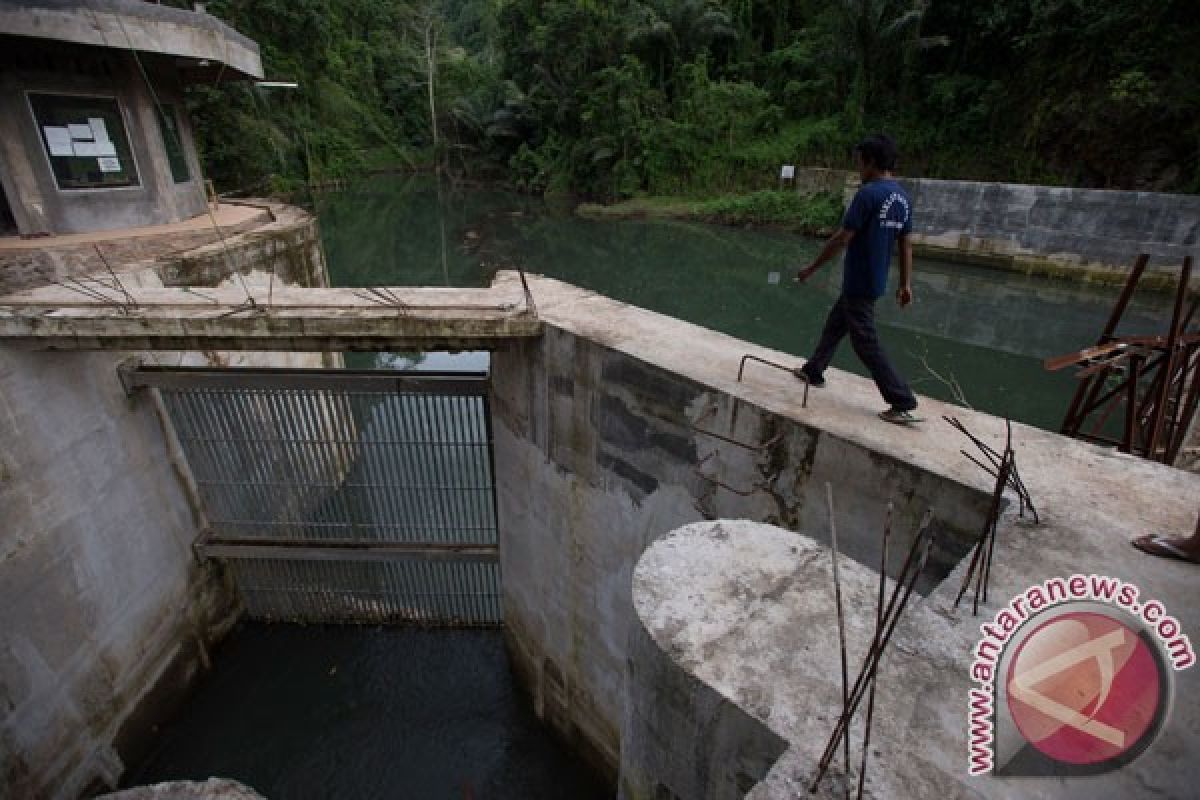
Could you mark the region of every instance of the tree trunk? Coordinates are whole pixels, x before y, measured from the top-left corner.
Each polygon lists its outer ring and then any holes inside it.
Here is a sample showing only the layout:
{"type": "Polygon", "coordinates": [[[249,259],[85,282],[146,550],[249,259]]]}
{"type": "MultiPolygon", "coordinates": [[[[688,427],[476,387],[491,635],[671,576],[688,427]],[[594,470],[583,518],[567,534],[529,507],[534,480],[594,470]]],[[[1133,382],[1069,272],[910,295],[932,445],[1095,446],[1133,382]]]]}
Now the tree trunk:
{"type": "Polygon", "coordinates": [[[427,20],[425,28],[425,44],[427,67],[427,82],[430,116],[431,136],[435,159],[436,159],[439,147],[439,138],[436,115],[435,87],[436,77],[436,41],[438,33],[436,27],[436,22],[431,15],[427,20]]]}

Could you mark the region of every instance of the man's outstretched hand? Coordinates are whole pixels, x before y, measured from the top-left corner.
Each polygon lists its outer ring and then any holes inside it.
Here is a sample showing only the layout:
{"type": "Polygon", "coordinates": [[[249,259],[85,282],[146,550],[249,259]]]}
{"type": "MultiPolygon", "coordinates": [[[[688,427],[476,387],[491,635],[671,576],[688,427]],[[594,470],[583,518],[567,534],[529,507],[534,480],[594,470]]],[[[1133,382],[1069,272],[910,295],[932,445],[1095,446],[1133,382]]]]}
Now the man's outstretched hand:
{"type": "Polygon", "coordinates": [[[911,288],[906,286],[902,286],[897,289],[896,296],[897,301],[901,308],[905,307],[912,303],[913,297],[911,288]]]}

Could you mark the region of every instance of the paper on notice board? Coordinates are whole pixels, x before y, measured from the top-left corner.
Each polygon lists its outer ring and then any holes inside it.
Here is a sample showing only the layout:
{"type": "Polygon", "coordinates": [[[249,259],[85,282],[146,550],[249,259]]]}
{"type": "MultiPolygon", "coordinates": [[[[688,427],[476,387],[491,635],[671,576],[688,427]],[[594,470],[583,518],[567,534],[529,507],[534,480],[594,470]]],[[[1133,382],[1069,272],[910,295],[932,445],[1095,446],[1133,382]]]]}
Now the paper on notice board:
{"type": "Polygon", "coordinates": [[[70,133],[66,127],[52,126],[43,126],[43,130],[48,147],[51,156],[72,156],[74,153],[70,133]]]}
{"type": "Polygon", "coordinates": [[[87,124],[68,124],[68,128],[72,139],[77,140],[93,140],[93,132],[91,126],[87,124]]]}
{"type": "Polygon", "coordinates": [[[122,169],[118,158],[114,157],[100,157],[98,160],[98,164],[101,172],[118,172],[122,169]]]}
{"type": "Polygon", "coordinates": [[[88,118],[88,124],[92,132],[92,136],[97,142],[110,141],[105,122],[103,118],[88,118]]]}
{"type": "Polygon", "coordinates": [[[103,141],[98,140],[95,144],[98,156],[106,157],[115,156],[117,155],[115,145],[112,141],[107,140],[103,141]]]}
{"type": "Polygon", "coordinates": [[[93,157],[100,156],[100,145],[92,141],[73,141],[74,155],[78,157],[93,157]]]}

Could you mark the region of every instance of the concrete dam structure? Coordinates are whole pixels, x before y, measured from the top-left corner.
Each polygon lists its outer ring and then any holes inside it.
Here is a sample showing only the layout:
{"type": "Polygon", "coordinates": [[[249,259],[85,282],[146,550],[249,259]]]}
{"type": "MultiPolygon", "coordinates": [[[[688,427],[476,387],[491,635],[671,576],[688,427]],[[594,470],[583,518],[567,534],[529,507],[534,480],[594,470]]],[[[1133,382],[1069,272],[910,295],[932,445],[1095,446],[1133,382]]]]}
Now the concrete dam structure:
{"type": "MultiPolygon", "coordinates": [[[[927,555],[877,668],[867,798],[1188,797],[1200,777],[1187,755],[1200,751],[1200,681],[1188,628],[1200,609],[1193,567],[1134,554],[1128,539],[1144,533],[1190,534],[1200,476],[1013,424],[1018,493],[1000,491],[945,414],[997,451],[1008,441],[1004,420],[922,397],[922,428],[878,422],[879,399],[869,381],[836,370],[812,393],[789,373],[796,358],[548,278],[501,271],[489,288],[332,287],[315,218],[297,208],[262,200],[219,201],[206,185],[183,101],[185,86],[264,77],[258,45],[207,13],[129,0],[0,0],[0,483],[0,798],[71,800],[112,791],[134,775],[166,723],[213,670],[215,649],[241,621],[502,627],[506,654],[538,718],[599,770],[623,800],[756,798],[841,797],[863,768],[836,757],[819,783],[823,750],[846,705],[840,629],[851,666],[877,651],[876,587],[893,590],[909,576],[905,551],[920,544],[927,555]],[[1139,591],[1146,608],[1136,641],[1102,653],[1072,617],[1060,642],[1004,626],[1009,601],[1032,586],[1105,575],[1139,591]],[[1100,781],[1049,769],[1032,752],[1065,727],[1125,742],[1117,720],[1096,714],[1112,695],[1128,711],[1128,683],[1108,692],[1130,661],[1159,689],[1143,726],[1100,781]],[[345,369],[346,351],[490,350],[490,369],[469,374],[345,369]],[[1030,688],[1022,653],[1056,666],[1081,646],[1097,666],[1068,688],[1097,703],[1092,713],[1067,691],[1021,711],[1034,733],[1001,719],[1030,688]],[[1012,682],[992,676],[996,714],[969,717],[990,622],[1013,634],[1012,682]],[[988,592],[977,615],[955,601],[987,538],[988,592]],[[995,723],[996,770],[976,770],[977,726],[995,723]],[[881,529],[891,514],[891,548],[881,564],[881,529]],[[1025,515],[1025,491],[1037,504],[1037,523],[1025,515]]],[[[1154,229],[1155,256],[1168,262],[1195,244],[1195,200],[922,181],[912,191],[930,212],[923,245],[983,255],[1011,267],[1068,265],[1089,278],[1117,273],[1132,230],[1154,229]],[[1106,231],[1064,234],[1097,218],[1106,231]]],[[[204,785],[135,789],[121,797],[258,796],[218,776],[204,785]]],[[[839,191],[836,174],[800,176],[839,191]]],[[[867,750],[857,719],[849,743],[867,750]]],[[[1096,618],[1099,599],[1077,613],[1096,618]]]]}
{"type": "MultiPolygon", "coordinates": [[[[742,356],[790,365],[791,357],[546,278],[527,279],[539,326],[496,338],[489,389],[503,614],[511,658],[539,716],[612,777],[621,797],[793,797],[804,791],[840,709],[834,604],[828,561],[825,483],[835,494],[851,656],[856,664],[870,639],[880,526],[891,502],[896,534],[891,571],[925,510],[932,509],[939,539],[929,570],[882,662],[868,797],[1011,797],[1011,779],[967,775],[967,701],[979,625],[1030,584],[1078,573],[1119,576],[1186,622],[1200,613],[1189,566],[1136,556],[1127,540],[1140,532],[1190,533],[1200,477],[1014,424],[1014,449],[1042,522],[1033,526],[1011,503],[1000,517],[989,600],[978,618],[952,602],[987,514],[993,480],[960,451],[964,441],[938,417],[952,414],[986,442],[1003,443],[1004,421],[923,398],[929,422],[917,430],[877,423],[874,385],[847,373],[830,373],[830,388],[804,395],[795,378],[742,356]]],[[[5,345],[5,439],[22,443],[5,454],[5,507],[49,497],[66,515],[30,514],[6,543],[0,590],[23,601],[5,606],[5,685],[11,707],[2,727],[8,786],[31,796],[68,797],[114,782],[139,733],[202,671],[206,650],[241,612],[237,588],[217,558],[198,562],[188,546],[200,532],[187,459],[171,447],[153,394],[124,398],[111,354],[28,352],[38,339],[11,301],[37,292],[1,299],[6,334],[26,337],[5,345]],[[72,463],[122,450],[138,460],[123,484],[154,503],[137,505],[79,473],[64,482],[36,464],[41,442],[72,438],[72,463]],[[105,401],[101,414],[83,415],[71,406],[81,376],[105,401]],[[112,604],[111,586],[145,586],[154,575],[134,606],[112,604]],[[76,436],[56,420],[75,416],[96,423],[76,436]],[[86,624],[63,637],[63,619],[86,624]],[[53,586],[61,598],[51,607],[44,593],[53,586]]],[[[1134,797],[1145,787],[1182,797],[1193,778],[1174,756],[1197,747],[1196,669],[1174,676],[1176,704],[1151,749],[1097,784],[1058,777],[1020,778],[1025,797],[1134,797]]],[[[481,324],[461,308],[481,302],[480,290],[408,290],[388,343],[429,341],[432,324],[447,342],[481,324]],[[459,307],[457,318],[420,310],[422,303],[459,307]]],[[[178,325],[96,303],[124,325],[142,324],[140,347],[178,346],[178,325]]],[[[525,294],[518,275],[502,272],[491,290],[491,306],[508,307],[525,294]]],[[[359,309],[311,308],[312,320],[377,315],[378,304],[363,300],[359,309]]],[[[837,761],[820,791],[834,797],[847,774],[837,761]]],[[[270,335],[271,311],[259,310],[257,324],[270,335]]],[[[92,336],[76,339],[72,347],[103,347],[92,336]]]]}

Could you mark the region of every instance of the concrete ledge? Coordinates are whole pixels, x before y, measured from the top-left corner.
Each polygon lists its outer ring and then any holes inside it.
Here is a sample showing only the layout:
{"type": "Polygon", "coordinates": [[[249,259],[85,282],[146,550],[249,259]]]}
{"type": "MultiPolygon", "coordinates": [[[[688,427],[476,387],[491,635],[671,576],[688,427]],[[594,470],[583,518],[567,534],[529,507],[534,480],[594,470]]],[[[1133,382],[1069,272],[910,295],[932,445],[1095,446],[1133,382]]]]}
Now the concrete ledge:
{"type": "Polygon", "coordinates": [[[283,287],[233,287],[201,290],[178,288],[119,288],[110,281],[93,280],[71,288],[55,286],[0,297],[0,342],[26,349],[79,350],[116,349],[167,350],[251,350],[334,351],[346,349],[384,350],[487,349],[510,339],[540,335],[540,321],[524,307],[522,294],[488,289],[386,289],[395,305],[356,289],[302,289],[283,287]]]}
{"type": "MultiPolygon", "coordinates": [[[[93,275],[108,277],[108,267],[121,274],[150,267],[160,270],[169,285],[193,285],[200,283],[182,265],[212,261],[214,246],[216,259],[222,262],[218,273],[223,277],[232,261],[253,261],[252,255],[270,263],[314,260],[319,256],[319,238],[314,217],[292,206],[267,202],[250,204],[222,203],[214,213],[217,227],[207,213],[179,223],[32,238],[0,237],[0,295],[93,275]],[[296,258],[279,258],[277,253],[265,253],[258,243],[271,237],[288,238],[297,251],[296,258]],[[308,257],[303,251],[314,248],[318,253],[308,257]]],[[[286,276],[307,285],[322,285],[315,274],[286,276]]],[[[209,277],[209,285],[220,282],[209,277]]]]}
{"type": "Polygon", "coordinates": [[[212,15],[135,0],[91,0],[84,4],[67,0],[0,0],[0,30],[5,34],[72,42],[80,44],[141,51],[216,63],[227,68],[226,78],[263,78],[263,71],[258,44],[212,15]]]}

